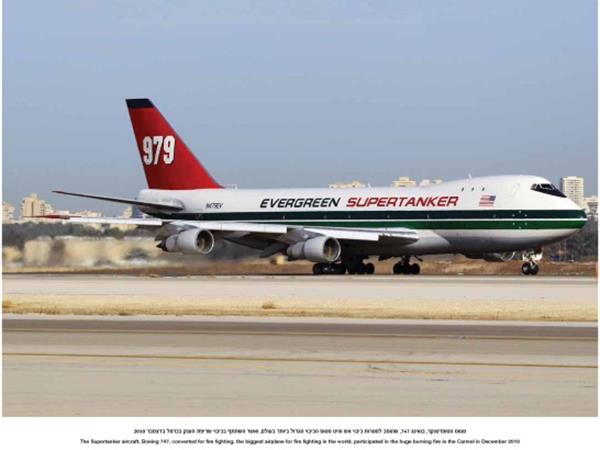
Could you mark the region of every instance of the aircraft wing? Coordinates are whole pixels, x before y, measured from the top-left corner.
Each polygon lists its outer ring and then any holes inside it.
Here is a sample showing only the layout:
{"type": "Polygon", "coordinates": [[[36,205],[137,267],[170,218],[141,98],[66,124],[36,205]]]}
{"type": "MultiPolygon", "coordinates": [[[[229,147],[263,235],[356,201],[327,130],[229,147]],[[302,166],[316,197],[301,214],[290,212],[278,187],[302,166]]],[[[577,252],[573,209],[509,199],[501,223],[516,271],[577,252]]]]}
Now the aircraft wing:
{"type": "Polygon", "coordinates": [[[95,218],[54,216],[50,215],[46,218],[66,219],[73,223],[92,224],[131,225],[153,227],[164,227],[166,232],[174,233],[180,230],[191,228],[200,228],[219,233],[226,237],[232,236],[238,239],[251,235],[266,238],[270,240],[290,244],[318,236],[327,236],[342,240],[365,241],[377,241],[382,237],[399,239],[408,243],[417,241],[419,237],[417,230],[405,228],[383,229],[372,229],[325,227],[311,226],[307,227],[295,225],[257,223],[251,222],[201,221],[186,221],[151,218],[95,218]]]}

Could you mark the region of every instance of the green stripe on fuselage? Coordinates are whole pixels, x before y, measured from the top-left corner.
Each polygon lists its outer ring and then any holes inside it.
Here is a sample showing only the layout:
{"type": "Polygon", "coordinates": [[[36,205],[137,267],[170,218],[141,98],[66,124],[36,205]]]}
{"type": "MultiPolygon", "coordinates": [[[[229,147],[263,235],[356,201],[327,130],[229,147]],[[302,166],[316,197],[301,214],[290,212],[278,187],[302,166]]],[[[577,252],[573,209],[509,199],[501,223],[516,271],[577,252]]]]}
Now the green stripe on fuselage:
{"type": "Polygon", "coordinates": [[[477,209],[475,210],[387,210],[377,211],[363,210],[273,211],[189,213],[157,214],[156,217],[168,219],[245,222],[285,224],[300,226],[322,226],[346,228],[383,228],[444,229],[529,229],[533,230],[548,229],[580,229],[586,224],[586,213],[581,210],[513,210],[477,209]]]}
{"type": "Polygon", "coordinates": [[[487,209],[465,210],[334,210],[299,211],[293,210],[243,212],[206,212],[198,214],[192,213],[176,213],[170,218],[193,220],[203,220],[252,221],[293,220],[297,221],[306,220],[388,220],[395,219],[419,221],[423,220],[446,219],[586,219],[585,211],[579,210],[505,210],[487,209]]]}
{"type": "Polygon", "coordinates": [[[324,220],[322,221],[271,221],[263,223],[270,223],[292,225],[309,227],[314,226],[345,228],[400,228],[442,230],[463,229],[467,230],[480,229],[484,229],[488,230],[495,229],[528,230],[557,229],[580,229],[586,224],[585,220],[541,220],[533,221],[517,220],[513,221],[507,220],[466,220],[458,221],[448,220],[402,221],[330,221],[324,220]]]}

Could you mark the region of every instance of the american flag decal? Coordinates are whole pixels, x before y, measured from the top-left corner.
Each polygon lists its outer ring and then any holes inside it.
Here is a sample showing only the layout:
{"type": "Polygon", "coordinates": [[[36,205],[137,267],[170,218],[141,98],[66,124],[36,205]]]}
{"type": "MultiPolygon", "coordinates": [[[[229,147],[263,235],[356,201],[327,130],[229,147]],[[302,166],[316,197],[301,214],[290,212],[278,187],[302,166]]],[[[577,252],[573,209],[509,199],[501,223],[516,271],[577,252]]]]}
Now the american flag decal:
{"type": "Polygon", "coordinates": [[[479,202],[479,206],[482,207],[489,207],[494,206],[496,197],[495,195],[482,195],[479,202]]]}

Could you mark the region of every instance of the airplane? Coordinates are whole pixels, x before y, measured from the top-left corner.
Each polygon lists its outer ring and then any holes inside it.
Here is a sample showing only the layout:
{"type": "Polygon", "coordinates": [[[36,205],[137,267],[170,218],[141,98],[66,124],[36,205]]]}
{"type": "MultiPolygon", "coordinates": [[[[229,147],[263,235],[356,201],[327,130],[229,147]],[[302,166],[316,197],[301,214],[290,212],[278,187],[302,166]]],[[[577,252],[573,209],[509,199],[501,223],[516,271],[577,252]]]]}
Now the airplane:
{"type": "Polygon", "coordinates": [[[400,258],[393,268],[395,274],[420,274],[420,264],[409,262],[413,257],[420,261],[423,255],[459,254],[492,262],[508,261],[518,255],[523,259],[522,274],[537,275],[543,246],[565,239],[583,227],[587,220],[585,212],[545,178],[525,175],[511,175],[476,177],[420,187],[271,189],[226,189],[212,177],[149,99],[139,98],[126,100],[136,142],[148,185],[134,199],[56,190],[54,193],[133,205],[148,216],[140,218],[108,218],[56,217],[79,223],[129,224],[155,229],[159,248],[167,252],[203,255],[213,252],[216,240],[221,239],[259,250],[261,258],[283,253],[290,260],[307,260],[313,262],[313,274],[374,274],[374,263],[364,261],[374,256],[380,259],[400,258]]]}

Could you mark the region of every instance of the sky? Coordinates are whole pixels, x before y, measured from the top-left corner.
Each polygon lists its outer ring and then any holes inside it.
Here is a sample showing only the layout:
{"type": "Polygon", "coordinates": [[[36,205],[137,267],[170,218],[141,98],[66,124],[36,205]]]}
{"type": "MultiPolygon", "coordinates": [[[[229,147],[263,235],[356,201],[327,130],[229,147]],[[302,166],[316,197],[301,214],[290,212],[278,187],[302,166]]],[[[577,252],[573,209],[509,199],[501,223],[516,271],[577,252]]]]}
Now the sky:
{"type": "Polygon", "coordinates": [[[596,1],[516,0],[414,0],[382,1],[302,0],[294,1],[82,0],[28,1],[3,2],[3,199],[17,205],[22,197],[34,191],[58,209],[94,209],[114,214],[124,208],[95,201],[65,197],[50,193],[53,188],[132,198],[146,184],[125,105],[124,98],[150,97],[218,182],[247,188],[328,186],[329,182],[358,180],[383,187],[398,177],[455,179],[490,174],[528,174],[544,176],[557,184],[562,175],[584,176],[587,195],[597,194],[597,76],[596,1]]]}

